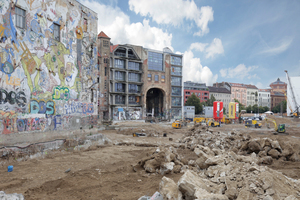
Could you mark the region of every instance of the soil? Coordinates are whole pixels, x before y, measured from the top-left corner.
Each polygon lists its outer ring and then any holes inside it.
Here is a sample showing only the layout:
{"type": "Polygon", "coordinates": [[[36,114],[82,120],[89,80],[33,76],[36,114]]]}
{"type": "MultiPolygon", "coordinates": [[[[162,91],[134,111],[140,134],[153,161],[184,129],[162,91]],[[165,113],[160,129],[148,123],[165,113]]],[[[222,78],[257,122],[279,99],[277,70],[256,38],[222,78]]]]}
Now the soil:
{"type": "MultiPolygon", "coordinates": [[[[152,124],[148,123],[119,123],[114,125],[125,129],[100,131],[100,132],[108,137],[113,143],[118,145],[109,145],[102,147],[96,147],[83,151],[74,151],[74,148],[64,148],[54,151],[48,151],[45,157],[38,157],[24,161],[17,161],[13,158],[11,158],[0,165],[0,191],[7,193],[22,193],[26,200],[35,199],[103,199],[101,200],[120,199],[128,200],[137,199],[144,195],[152,196],[158,189],[163,175],[155,174],[146,173],[141,167],[134,168],[131,166],[136,164],[142,159],[152,154],[158,146],[165,145],[170,145],[181,139],[190,128],[184,127],[181,129],[172,129],[171,124],[167,123],[152,124]],[[132,132],[141,132],[141,128],[150,137],[133,137],[132,132]],[[6,168],[10,165],[14,166],[13,172],[8,173],[6,168]],[[167,133],[167,137],[163,137],[162,133],[167,133]]],[[[281,118],[278,123],[286,123],[288,135],[273,135],[273,131],[264,125],[261,129],[245,129],[244,125],[240,124],[232,124],[214,128],[212,129],[224,132],[228,132],[234,129],[240,132],[250,134],[252,138],[257,137],[266,137],[293,144],[295,149],[300,150],[300,134],[298,130],[300,121],[288,118],[281,118]]],[[[294,179],[300,179],[300,163],[296,162],[277,160],[267,167],[280,171],[285,175],[294,179]]],[[[177,153],[189,160],[196,158],[194,152],[187,149],[178,149],[177,153]]],[[[172,173],[163,176],[172,178],[176,183],[183,174],[172,173]]]]}

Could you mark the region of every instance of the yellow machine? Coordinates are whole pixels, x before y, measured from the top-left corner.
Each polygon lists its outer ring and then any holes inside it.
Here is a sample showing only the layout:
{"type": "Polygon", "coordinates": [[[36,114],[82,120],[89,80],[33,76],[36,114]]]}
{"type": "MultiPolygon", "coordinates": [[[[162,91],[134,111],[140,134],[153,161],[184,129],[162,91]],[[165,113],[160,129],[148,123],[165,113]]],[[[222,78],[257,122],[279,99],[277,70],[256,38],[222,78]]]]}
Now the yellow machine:
{"type": "Polygon", "coordinates": [[[262,127],[262,123],[261,122],[257,122],[257,120],[246,120],[245,123],[245,127],[248,128],[254,127],[257,128],[261,128],[262,127]]]}
{"type": "Polygon", "coordinates": [[[212,118],[198,117],[196,118],[194,118],[194,123],[202,123],[204,120],[206,123],[210,120],[212,120],[212,118]]]}
{"type": "Polygon", "coordinates": [[[187,122],[182,120],[176,120],[176,121],[172,123],[172,127],[178,129],[182,128],[182,127],[187,125],[187,122]]]}
{"type": "MultiPolygon", "coordinates": [[[[269,121],[273,123],[274,124],[274,128],[277,133],[285,133],[285,124],[279,124],[277,127],[276,121],[274,119],[266,118],[265,120],[268,122],[269,121]]],[[[274,134],[276,134],[275,132],[274,134]]]]}
{"type": "Polygon", "coordinates": [[[207,123],[208,126],[215,127],[220,127],[220,123],[217,121],[213,120],[209,120],[207,123]]]}

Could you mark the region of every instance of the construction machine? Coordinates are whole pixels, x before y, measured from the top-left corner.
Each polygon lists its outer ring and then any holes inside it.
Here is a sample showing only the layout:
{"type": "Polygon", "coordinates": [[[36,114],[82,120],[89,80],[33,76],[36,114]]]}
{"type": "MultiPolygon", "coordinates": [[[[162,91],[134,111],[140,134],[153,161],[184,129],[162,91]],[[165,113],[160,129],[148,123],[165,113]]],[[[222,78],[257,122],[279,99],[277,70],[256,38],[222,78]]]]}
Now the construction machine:
{"type": "Polygon", "coordinates": [[[187,125],[187,121],[183,120],[176,120],[172,123],[172,127],[177,129],[181,129],[182,127],[187,125]]]}
{"type": "Polygon", "coordinates": [[[220,122],[216,121],[212,119],[208,121],[207,124],[208,126],[215,127],[220,127],[220,122]]]}
{"type": "Polygon", "coordinates": [[[279,124],[277,127],[277,124],[275,120],[274,119],[266,118],[265,120],[268,122],[269,121],[273,123],[274,125],[275,133],[273,134],[281,133],[285,133],[285,124],[279,124]]]}
{"type": "Polygon", "coordinates": [[[246,113],[246,110],[241,110],[241,111],[238,116],[239,123],[242,123],[242,117],[241,119],[242,114],[246,113]]]}
{"type": "Polygon", "coordinates": [[[289,88],[291,92],[292,96],[293,103],[294,103],[296,108],[293,112],[293,110],[288,99],[287,100],[287,95],[285,92],[285,97],[287,101],[287,103],[292,114],[292,117],[298,117],[299,115],[299,109],[300,105],[297,103],[296,99],[292,85],[291,80],[290,82],[290,78],[288,74],[287,70],[285,70],[287,76],[289,88]]]}
{"type": "Polygon", "coordinates": [[[258,120],[246,120],[245,123],[245,128],[251,128],[252,127],[257,128],[261,128],[262,127],[262,123],[257,121],[258,120]]]}

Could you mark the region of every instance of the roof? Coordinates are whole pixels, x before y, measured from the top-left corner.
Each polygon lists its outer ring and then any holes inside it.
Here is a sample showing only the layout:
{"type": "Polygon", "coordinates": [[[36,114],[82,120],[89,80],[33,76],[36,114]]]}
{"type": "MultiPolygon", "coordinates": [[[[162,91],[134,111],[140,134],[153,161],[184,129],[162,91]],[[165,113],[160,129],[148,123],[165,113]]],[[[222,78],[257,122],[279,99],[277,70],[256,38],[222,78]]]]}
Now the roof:
{"type": "Polygon", "coordinates": [[[270,92],[270,89],[258,89],[260,93],[261,92],[270,92]]]}
{"type": "Polygon", "coordinates": [[[259,89],[254,85],[248,84],[250,85],[245,85],[247,88],[252,89],[259,89]]]}
{"type": "Polygon", "coordinates": [[[112,52],[120,45],[111,45],[110,48],[111,53],[112,52]]]}
{"type": "Polygon", "coordinates": [[[280,96],[285,97],[284,93],[278,92],[272,92],[271,95],[274,96],[280,96]]]}
{"type": "Polygon", "coordinates": [[[110,38],[109,38],[102,30],[98,35],[98,37],[102,37],[112,39],[110,38]]]}
{"type": "Polygon", "coordinates": [[[280,79],[279,77],[276,81],[270,84],[271,85],[283,84],[287,84],[284,82],[280,81],[280,79]]]}
{"type": "Polygon", "coordinates": [[[224,93],[231,94],[231,92],[225,88],[221,88],[208,86],[210,94],[211,92],[216,93],[224,93]]]}
{"type": "Polygon", "coordinates": [[[245,84],[236,83],[232,83],[228,82],[229,85],[233,87],[246,87],[245,84]]]}

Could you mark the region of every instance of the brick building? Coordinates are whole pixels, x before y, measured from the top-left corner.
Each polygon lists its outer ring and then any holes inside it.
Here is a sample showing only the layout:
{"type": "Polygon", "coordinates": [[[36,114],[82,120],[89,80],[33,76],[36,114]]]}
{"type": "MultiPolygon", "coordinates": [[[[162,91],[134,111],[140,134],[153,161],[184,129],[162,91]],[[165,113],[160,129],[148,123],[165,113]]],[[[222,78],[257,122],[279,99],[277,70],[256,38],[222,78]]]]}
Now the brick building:
{"type": "Polygon", "coordinates": [[[286,83],[282,81],[278,78],[276,81],[271,83],[270,86],[272,88],[272,92],[279,92],[284,94],[285,93],[287,89],[287,85],[286,83]]]}
{"type": "MultiPolygon", "coordinates": [[[[271,109],[272,109],[276,106],[280,104],[281,102],[285,100],[285,95],[283,93],[279,92],[271,92],[271,109]]],[[[282,111],[285,112],[285,111],[286,110],[282,111]]]]}
{"type": "Polygon", "coordinates": [[[185,81],[187,82],[184,82],[184,102],[185,104],[187,100],[189,96],[190,96],[194,93],[200,100],[200,102],[206,102],[209,98],[210,96],[208,88],[205,83],[197,83],[189,81],[185,81]]]}
{"type": "Polygon", "coordinates": [[[182,116],[182,55],[174,54],[170,49],[166,48],[162,51],[144,48],[141,46],[127,44],[125,45],[110,45],[109,82],[109,113],[110,119],[117,120],[124,120],[145,119],[150,116],[157,117],[164,119],[181,118],[182,116]]]}
{"type": "Polygon", "coordinates": [[[287,85],[286,83],[282,81],[278,78],[274,83],[273,81],[270,85],[271,89],[271,109],[278,105],[280,103],[285,100],[285,94],[287,90],[287,85]]]}

